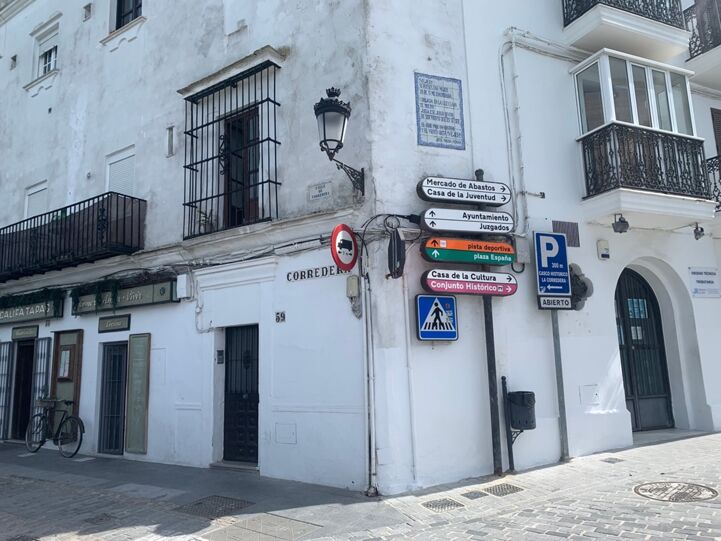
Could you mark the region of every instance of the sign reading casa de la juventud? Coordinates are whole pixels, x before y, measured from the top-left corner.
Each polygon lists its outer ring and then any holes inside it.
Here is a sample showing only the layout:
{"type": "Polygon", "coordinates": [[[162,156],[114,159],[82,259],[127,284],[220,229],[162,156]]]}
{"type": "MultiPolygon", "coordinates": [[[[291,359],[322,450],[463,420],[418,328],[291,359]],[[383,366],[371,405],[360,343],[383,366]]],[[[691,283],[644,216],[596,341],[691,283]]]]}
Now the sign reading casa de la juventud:
{"type": "Polygon", "coordinates": [[[513,264],[516,259],[514,246],[504,242],[493,242],[480,240],[437,237],[431,237],[422,244],[421,251],[424,258],[429,261],[470,264],[480,264],[501,266],[513,264]]]}
{"type": "Polygon", "coordinates": [[[342,271],[348,272],[352,270],[356,263],[359,255],[358,246],[353,230],[347,224],[339,224],[334,229],[331,236],[331,255],[338,268],[342,271]]]}
{"type": "Polygon", "coordinates": [[[435,232],[454,232],[484,234],[504,234],[511,233],[515,227],[513,218],[509,213],[501,212],[447,209],[437,208],[432,208],[425,211],[421,217],[421,225],[424,230],[435,232]]]}
{"type": "Polygon", "coordinates": [[[518,284],[515,276],[505,273],[484,272],[476,271],[465,271],[445,269],[433,269],[424,273],[421,278],[421,286],[430,293],[453,293],[482,296],[509,296],[515,294],[518,288],[518,284]]]}
{"type": "Polygon", "coordinates": [[[538,304],[540,309],[572,309],[570,272],[568,263],[566,235],[558,233],[543,233],[535,232],[534,239],[537,280],[537,286],[538,304]]]}
{"type": "Polygon", "coordinates": [[[509,185],[495,182],[468,180],[449,178],[427,177],[418,184],[417,191],[420,198],[427,201],[463,204],[473,204],[493,206],[499,206],[507,204],[511,198],[509,185]]]}

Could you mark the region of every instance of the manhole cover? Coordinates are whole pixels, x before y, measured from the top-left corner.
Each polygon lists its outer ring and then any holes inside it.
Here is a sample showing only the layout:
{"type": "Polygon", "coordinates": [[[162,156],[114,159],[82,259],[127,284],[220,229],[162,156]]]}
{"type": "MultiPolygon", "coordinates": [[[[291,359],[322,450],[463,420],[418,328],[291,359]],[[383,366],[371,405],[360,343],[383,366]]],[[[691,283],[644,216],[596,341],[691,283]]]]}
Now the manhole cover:
{"type": "Polygon", "coordinates": [[[176,508],[175,511],[211,519],[232,515],[236,512],[248,507],[254,505],[254,502],[238,499],[220,496],[210,496],[176,508]]]}
{"type": "Polygon", "coordinates": [[[94,525],[98,525],[107,523],[113,520],[115,517],[106,513],[101,514],[84,519],[84,522],[94,525]]]}
{"type": "Polygon", "coordinates": [[[659,501],[674,502],[695,502],[709,500],[718,496],[718,492],[711,488],[704,486],[695,484],[679,482],[657,482],[635,486],[634,491],[639,495],[651,499],[659,501]]]}
{"type": "Polygon", "coordinates": [[[488,494],[484,492],[475,490],[476,491],[471,491],[463,493],[462,492],[462,496],[468,499],[473,500],[488,496],[488,494]]]}
{"type": "Polygon", "coordinates": [[[624,461],[625,460],[621,459],[611,457],[609,458],[602,459],[602,462],[613,464],[619,463],[624,461]]]}
{"type": "Polygon", "coordinates": [[[514,485],[506,483],[500,483],[500,484],[489,486],[484,488],[483,490],[488,493],[495,496],[502,497],[518,492],[523,491],[523,489],[514,485]]]}
{"type": "Polygon", "coordinates": [[[442,499],[433,500],[422,503],[422,505],[428,509],[437,512],[443,512],[464,507],[464,505],[452,499],[448,498],[444,498],[442,499]]]}

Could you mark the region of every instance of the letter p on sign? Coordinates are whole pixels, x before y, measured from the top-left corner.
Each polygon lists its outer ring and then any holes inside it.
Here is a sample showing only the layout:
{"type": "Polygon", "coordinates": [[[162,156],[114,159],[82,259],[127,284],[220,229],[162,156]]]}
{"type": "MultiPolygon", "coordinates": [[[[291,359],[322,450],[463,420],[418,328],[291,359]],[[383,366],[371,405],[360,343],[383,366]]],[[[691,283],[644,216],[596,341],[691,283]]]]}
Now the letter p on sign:
{"type": "Polygon", "coordinates": [[[551,258],[555,258],[559,253],[559,245],[556,239],[552,237],[547,236],[543,236],[540,240],[540,248],[542,264],[543,267],[548,267],[548,260],[551,258]]]}

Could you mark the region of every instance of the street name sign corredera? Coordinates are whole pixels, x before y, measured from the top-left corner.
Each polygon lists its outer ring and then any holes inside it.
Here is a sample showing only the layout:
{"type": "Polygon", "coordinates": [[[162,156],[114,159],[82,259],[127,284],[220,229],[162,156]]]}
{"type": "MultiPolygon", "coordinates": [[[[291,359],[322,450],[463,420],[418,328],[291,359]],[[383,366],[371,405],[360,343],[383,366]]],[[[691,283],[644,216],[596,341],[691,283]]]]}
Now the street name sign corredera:
{"type": "Polygon", "coordinates": [[[510,187],[506,184],[495,182],[467,180],[461,179],[433,177],[427,177],[417,184],[417,191],[420,198],[427,201],[464,204],[474,204],[494,206],[506,205],[511,199],[510,187]]]}
{"type": "Polygon", "coordinates": [[[423,213],[421,219],[421,225],[423,229],[433,232],[440,232],[444,231],[483,234],[506,234],[512,232],[514,228],[514,219],[509,213],[503,212],[459,210],[452,209],[430,208],[423,213]]]}
{"type": "Polygon", "coordinates": [[[433,269],[424,273],[421,278],[421,286],[430,293],[451,293],[481,296],[509,296],[515,294],[518,288],[518,284],[515,276],[505,273],[501,273],[439,269],[433,269]]]}
{"type": "Polygon", "coordinates": [[[424,242],[421,248],[422,256],[429,261],[454,263],[496,265],[501,266],[515,263],[516,257],[514,246],[509,243],[467,239],[462,239],[439,237],[431,237],[424,242]]]}

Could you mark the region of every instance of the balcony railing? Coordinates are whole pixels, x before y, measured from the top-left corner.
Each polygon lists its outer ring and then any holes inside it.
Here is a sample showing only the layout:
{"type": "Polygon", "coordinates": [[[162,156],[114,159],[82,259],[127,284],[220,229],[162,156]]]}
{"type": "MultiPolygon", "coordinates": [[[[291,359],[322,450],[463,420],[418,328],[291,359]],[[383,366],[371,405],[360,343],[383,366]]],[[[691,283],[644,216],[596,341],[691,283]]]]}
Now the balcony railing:
{"type": "Polygon", "coordinates": [[[587,198],[615,189],[626,188],[712,200],[712,188],[707,171],[707,167],[702,140],[621,124],[612,123],[582,138],[582,145],[586,180],[587,198]]]}
{"type": "Polygon", "coordinates": [[[686,28],[684,24],[684,14],[680,0],[563,0],[564,20],[564,26],[569,25],[597,5],[605,5],[626,11],[637,15],[682,29],[686,28]]]}
{"type": "Polygon", "coordinates": [[[684,11],[684,16],[686,23],[686,27],[692,34],[689,45],[690,57],[693,58],[711,50],[716,47],[721,46],[721,0],[696,0],[696,3],[684,11]]]}
{"type": "Polygon", "coordinates": [[[0,229],[0,282],[95,261],[112,256],[132,253],[144,248],[146,201],[117,193],[111,192],[33,217],[0,229]]]}
{"type": "Polygon", "coordinates": [[[707,169],[714,199],[716,200],[720,209],[721,209],[721,179],[720,160],[720,156],[713,157],[707,161],[707,169]]]}

